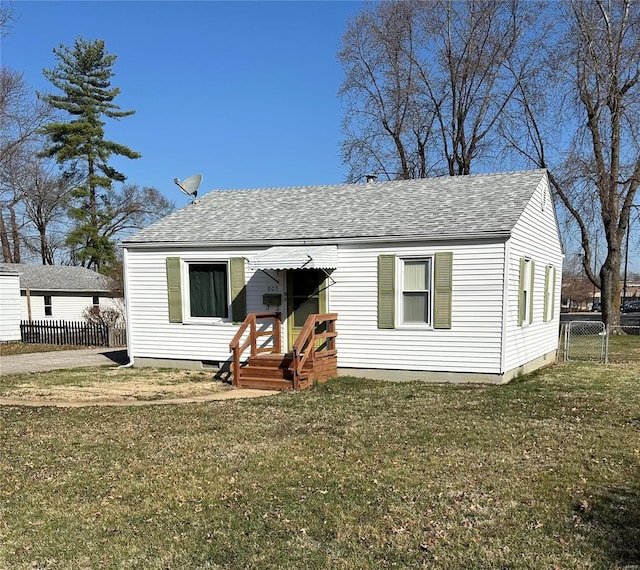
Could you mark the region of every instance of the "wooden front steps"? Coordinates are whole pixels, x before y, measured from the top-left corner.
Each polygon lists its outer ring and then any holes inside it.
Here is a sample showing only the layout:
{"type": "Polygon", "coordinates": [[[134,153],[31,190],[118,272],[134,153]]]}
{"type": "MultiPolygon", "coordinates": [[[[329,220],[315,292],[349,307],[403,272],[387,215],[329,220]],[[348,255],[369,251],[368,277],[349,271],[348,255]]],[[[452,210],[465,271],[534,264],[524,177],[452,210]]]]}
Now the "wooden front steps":
{"type": "Polygon", "coordinates": [[[293,347],[292,353],[285,354],[281,352],[281,332],[280,313],[261,312],[248,314],[228,347],[233,354],[232,370],[234,386],[243,388],[272,389],[285,391],[308,388],[319,382],[324,382],[337,375],[337,352],[335,348],[335,322],[338,314],[332,313],[309,315],[293,347]],[[250,347],[250,354],[247,360],[243,362],[242,353],[250,347]],[[258,346],[258,339],[267,339],[262,344],[258,346]]]}
{"type": "Polygon", "coordinates": [[[293,389],[293,375],[290,369],[293,359],[292,354],[273,353],[250,356],[247,363],[239,369],[238,387],[245,388],[271,389],[284,391],[293,389]]]}
{"type": "MultiPolygon", "coordinates": [[[[268,389],[286,391],[293,390],[293,373],[291,369],[293,361],[293,354],[261,354],[250,357],[245,365],[241,367],[237,386],[243,388],[268,389]]],[[[314,360],[305,362],[299,382],[298,389],[310,388],[314,383],[325,382],[330,378],[337,376],[337,359],[335,354],[321,357],[317,354],[314,360]]]]}

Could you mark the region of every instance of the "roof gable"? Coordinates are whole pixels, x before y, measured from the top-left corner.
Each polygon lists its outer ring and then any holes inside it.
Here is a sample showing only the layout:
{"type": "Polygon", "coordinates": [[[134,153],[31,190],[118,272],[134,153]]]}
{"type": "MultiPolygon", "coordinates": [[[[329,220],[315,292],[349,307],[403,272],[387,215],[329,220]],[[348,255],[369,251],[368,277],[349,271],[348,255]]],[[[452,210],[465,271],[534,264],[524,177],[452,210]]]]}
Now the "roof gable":
{"type": "Polygon", "coordinates": [[[216,190],[125,240],[125,245],[162,243],[169,244],[255,244],[341,241],[371,239],[407,240],[412,238],[459,239],[486,236],[508,235],[546,173],[543,169],[500,174],[446,177],[361,184],[241,190],[216,190]]]}

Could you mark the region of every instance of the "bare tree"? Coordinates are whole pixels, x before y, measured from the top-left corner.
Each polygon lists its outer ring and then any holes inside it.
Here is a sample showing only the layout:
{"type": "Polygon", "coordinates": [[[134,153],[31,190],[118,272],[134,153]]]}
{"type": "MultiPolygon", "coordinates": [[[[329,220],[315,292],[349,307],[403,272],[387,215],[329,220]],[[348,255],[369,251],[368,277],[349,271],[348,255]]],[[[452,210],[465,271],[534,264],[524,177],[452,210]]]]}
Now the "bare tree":
{"type": "Polygon", "coordinates": [[[562,281],[562,302],[571,308],[590,306],[593,310],[593,305],[595,301],[596,295],[600,296],[600,293],[587,277],[582,266],[582,255],[568,255],[563,266],[562,281]]]}
{"type": "Polygon", "coordinates": [[[100,220],[99,230],[101,234],[108,238],[122,239],[134,231],[141,229],[167,215],[175,209],[175,205],[161,194],[156,188],[150,187],[140,188],[137,184],[124,185],[119,191],[114,191],[112,196],[103,199],[103,206],[106,215],[100,220]]]}
{"type": "Polygon", "coordinates": [[[512,0],[469,0],[465,1],[439,0],[427,5],[420,13],[423,46],[426,56],[419,64],[424,93],[428,96],[436,113],[442,152],[446,161],[448,174],[452,176],[470,174],[474,160],[481,158],[488,159],[496,152],[496,126],[517,88],[517,79],[527,71],[532,49],[530,31],[537,23],[537,4],[512,0]]]}
{"type": "Polygon", "coordinates": [[[0,202],[0,241],[2,248],[2,253],[4,262],[9,263],[20,263],[21,259],[20,241],[21,233],[21,223],[19,222],[18,205],[20,200],[18,196],[3,190],[3,196],[0,202]]]}
{"type": "Polygon", "coordinates": [[[535,90],[533,81],[519,83],[518,94],[524,131],[506,130],[511,144],[539,166],[550,170],[550,180],[557,195],[575,223],[581,244],[583,268],[590,281],[602,291],[602,318],[609,325],[619,324],[620,315],[620,275],[622,243],[629,226],[629,219],[640,182],[640,9],[632,0],[568,0],[562,6],[561,39],[547,59],[546,79],[549,88],[545,91],[535,90]],[[549,134],[559,123],[573,130],[568,142],[557,148],[549,134]],[[606,255],[601,265],[594,257],[594,250],[599,236],[606,242],[606,255]],[[556,93],[563,93],[565,97],[559,99],[556,93]]]}
{"type": "Polygon", "coordinates": [[[640,8],[634,0],[567,0],[547,3],[516,0],[434,0],[430,2],[387,2],[371,5],[349,24],[339,56],[346,73],[341,93],[346,102],[344,160],[351,168],[349,178],[353,180],[367,168],[391,178],[410,178],[438,173],[469,174],[476,168],[497,164],[499,153],[520,166],[523,162],[547,169],[553,189],[580,244],[584,271],[594,286],[602,291],[603,319],[610,324],[619,323],[621,248],[640,181],[640,8]],[[501,153],[506,147],[518,154],[501,153]],[[598,245],[607,252],[599,257],[598,245]]]}
{"type": "MultiPolygon", "coordinates": [[[[112,188],[110,195],[100,195],[100,213],[96,218],[95,232],[104,240],[112,244],[115,255],[110,266],[101,267],[101,272],[111,276],[118,271],[119,265],[115,246],[119,240],[159,219],[174,210],[175,205],[161,194],[157,189],[150,187],[141,188],[137,185],[123,185],[120,189],[112,188]]],[[[87,239],[80,234],[76,235],[73,228],[66,239],[68,244],[71,237],[79,243],[80,251],[91,244],[88,240],[83,244],[82,239],[87,239]]],[[[77,255],[78,249],[70,249],[72,264],[81,264],[83,258],[77,255]]]]}
{"type": "Polygon", "coordinates": [[[345,71],[345,78],[340,93],[345,103],[345,117],[343,123],[345,138],[342,147],[344,161],[350,166],[349,180],[354,181],[369,173],[380,174],[389,179],[403,179],[425,177],[430,173],[432,159],[429,155],[429,145],[432,139],[435,116],[426,99],[419,91],[419,80],[415,39],[416,5],[410,2],[386,2],[364,11],[353,20],[344,36],[342,48],[338,55],[345,71]]]}
{"type": "Polygon", "coordinates": [[[362,173],[362,166],[390,178],[418,178],[440,173],[453,175],[470,174],[474,161],[492,158],[499,120],[518,87],[518,77],[527,71],[534,48],[530,38],[539,16],[538,4],[516,0],[435,0],[431,2],[386,2],[373,5],[355,18],[348,27],[339,56],[345,71],[345,79],[340,93],[346,102],[343,154],[344,161],[351,166],[349,178],[353,180],[362,173]]]}
{"type": "Polygon", "coordinates": [[[3,1],[0,5],[0,37],[5,37],[9,34],[15,20],[15,12],[13,2],[9,2],[3,1]]]}
{"type": "Polygon", "coordinates": [[[37,153],[34,147],[37,137],[37,132],[51,116],[51,109],[45,104],[34,97],[21,74],[3,66],[0,70],[0,240],[4,262],[19,262],[21,258],[21,234],[23,225],[21,206],[22,197],[15,179],[18,165],[24,162],[24,156],[37,153]]]}
{"type": "Polygon", "coordinates": [[[34,93],[30,90],[22,74],[3,66],[0,70],[0,169],[5,160],[9,160],[23,145],[33,143],[39,130],[52,116],[52,110],[47,104],[35,97],[34,93]]]}
{"type": "Polygon", "coordinates": [[[74,178],[73,171],[61,172],[54,170],[54,167],[36,156],[31,156],[29,167],[23,169],[26,174],[21,192],[25,216],[25,229],[23,238],[28,249],[40,258],[43,265],[53,265],[56,261],[56,255],[64,247],[65,239],[69,224],[68,215],[71,193],[77,182],[74,178]]]}

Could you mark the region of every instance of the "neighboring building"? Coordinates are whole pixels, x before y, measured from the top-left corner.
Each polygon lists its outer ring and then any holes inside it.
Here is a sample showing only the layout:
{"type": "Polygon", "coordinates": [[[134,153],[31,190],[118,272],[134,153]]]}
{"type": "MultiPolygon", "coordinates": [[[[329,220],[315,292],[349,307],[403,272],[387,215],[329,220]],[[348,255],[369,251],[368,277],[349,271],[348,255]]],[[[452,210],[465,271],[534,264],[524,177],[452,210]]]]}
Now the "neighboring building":
{"type": "Polygon", "coordinates": [[[9,272],[19,276],[19,317],[23,320],[59,320],[82,321],[87,308],[110,307],[114,305],[114,298],[117,294],[114,290],[113,282],[110,278],[83,267],[51,265],[0,264],[0,270],[4,273],[9,272]]]}
{"type": "Polygon", "coordinates": [[[554,361],[558,344],[560,293],[563,252],[546,170],[347,185],[269,189],[214,191],[124,241],[125,285],[128,310],[129,354],[136,364],[190,366],[213,362],[224,367],[230,360],[229,343],[248,312],[280,311],[283,316],[282,346],[289,351],[308,313],[337,313],[337,361],[340,373],[372,377],[492,382],[506,382],[515,375],[554,361]]]}
{"type": "MultiPolygon", "coordinates": [[[[579,283],[575,281],[567,283],[566,276],[562,286],[563,291],[561,308],[569,312],[577,312],[584,311],[601,312],[602,303],[600,290],[594,286],[584,276],[579,283]]],[[[623,294],[623,284],[621,281],[620,286],[620,308],[622,309],[627,302],[634,302],[640,300],[640,283],[632,282],[627,283],[626,288],[626,300],[623,294]]]]}
{"type": "Polygon", "coordinates": [[[621,292],[621,305],[624,305],[625,301],[636,301],[640,300],[640,282],[630,282],[632,281],[626,283],[626,300],[623,296],[622,290],[621,292]]]}
{"type": "Polygon", "coordinates": [[[21,340],[20,321],[20,294],[19,275],[17,271],[0,265],[0,342],[21,340]]]}

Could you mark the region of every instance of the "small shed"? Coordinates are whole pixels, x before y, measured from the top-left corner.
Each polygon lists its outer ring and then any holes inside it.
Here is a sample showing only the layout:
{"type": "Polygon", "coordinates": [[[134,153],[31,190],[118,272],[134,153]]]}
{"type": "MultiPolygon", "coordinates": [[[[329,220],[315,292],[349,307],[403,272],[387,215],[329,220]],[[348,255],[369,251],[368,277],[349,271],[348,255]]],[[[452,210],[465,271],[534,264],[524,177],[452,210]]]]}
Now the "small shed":
{"type": "Polygon", "coordinates": [[[19,276],[19,301],[18,306],[21,320],[67,320],[76,321],[83,320],[85,309],[111,307],[118,296],[113,280],[108,277],[83,267],[54,265],[8,264],[0,264],[0,270],[19,276]]]}
{"type": "Polygon", "coordinates": [[[499,383],[555,360],[558,343],[560,290],[563,251],[547,175],[545,170],[328,186],[214,191],[123,241],[130,356],[136,364],[231,367],[235,378],[250,371],[254,386],[266,371],[255,369],[260,350],[282,353],[281,368],[290,368],[288,358],[308,358],[298,346],[299,336],[322,323],[325,333],[318,332],[336,359],[336,372],[366,377],[499,383]],[[276,319],[270,337],[257,334],[260,319],[276,319]],[[229,346],[252,346],[235,364],[229,346]]]}

